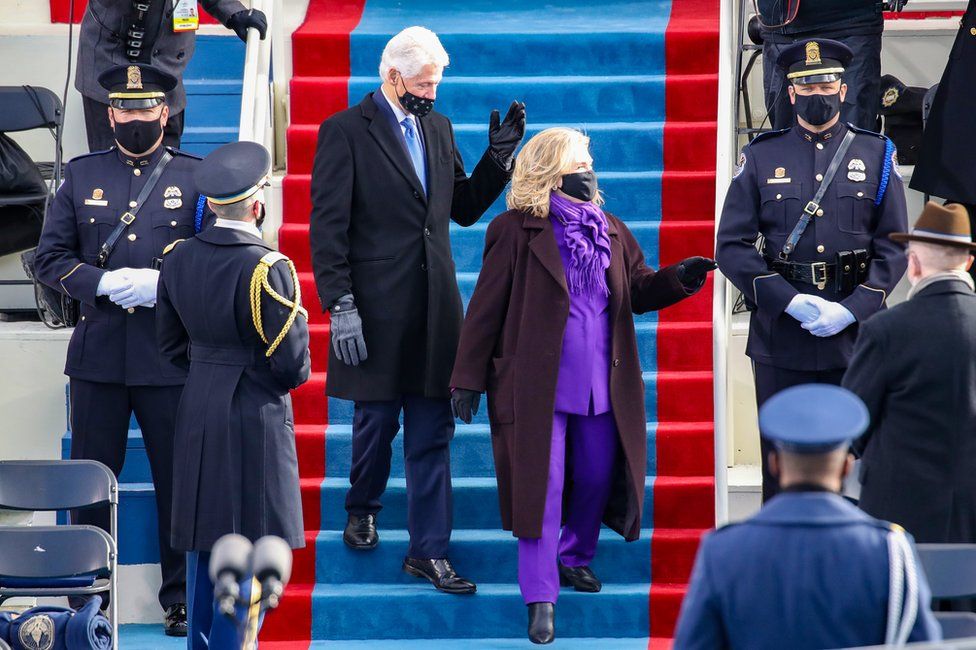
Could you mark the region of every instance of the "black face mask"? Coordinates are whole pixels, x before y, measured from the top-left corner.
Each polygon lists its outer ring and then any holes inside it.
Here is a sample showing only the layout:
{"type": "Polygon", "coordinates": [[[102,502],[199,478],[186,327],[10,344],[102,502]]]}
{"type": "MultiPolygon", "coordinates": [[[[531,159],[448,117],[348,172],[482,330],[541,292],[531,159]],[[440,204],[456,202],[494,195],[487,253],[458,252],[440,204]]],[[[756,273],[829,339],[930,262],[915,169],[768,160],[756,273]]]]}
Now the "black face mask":
{"type": "Polygon", "coordinates": [[[408,112],[419,118],[423,118],[431,112],[433,108],[435,100],[422,97],[413,94],[408,91],[402,81],[402,77],[398,78],[404,88],[404,93],[397,97],[402,107],[408,112]]]}
{"type": "Polygon", "coordinates": [[[265,220],[266,214],[266,210],[264,204],[260,202],[260,211],[259,215],[256,219],[256,227],[260,230],[262,227],[265,220]]]}
{"type": "Polygon", "coordinates": [[[796,114],[810,124],[816,126],[824,125],[839,113],[841,104],[839,92],[829,95],[804,95],[796,94],[794,107],[796,114]]]}
{"type": "Polygon", "coordinates": [[[584,201],[592,201],[596,196],[598,187],[596,174],[592,171],[584,171],[562,176],[562,180],[561,191],[568,196],[584,201]]]}
{"type": "Polygon", "coordinates": [[[114,130],[115,140],[127,151],[138,155],[146,152],[156,144],[162,134],[163,128],[159,119],[154,120],[133,120],[126,122],[115,122],[114,130]]]}

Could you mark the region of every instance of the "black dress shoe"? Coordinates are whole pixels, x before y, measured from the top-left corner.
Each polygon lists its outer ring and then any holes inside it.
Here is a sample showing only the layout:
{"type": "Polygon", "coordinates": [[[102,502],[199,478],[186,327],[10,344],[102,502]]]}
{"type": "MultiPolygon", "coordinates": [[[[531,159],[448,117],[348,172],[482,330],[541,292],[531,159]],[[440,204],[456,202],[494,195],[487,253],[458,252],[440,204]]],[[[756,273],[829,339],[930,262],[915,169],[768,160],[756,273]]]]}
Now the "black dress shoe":
{"type": "Polygon", "coordinates": [[[561,564],[559,566],[560,584],[563,586],[571,586],[578,592],[596,593],[602,589],[602,584],[592,571],[588,566],[572,567],[567,567],[561,564]]]}
{"type": "Polygon", "coordinates": [[[424,559],[404,558],[403,570],[410,575],[427,579],[440,591],[452,594],[472,594],[476,592],[476,587],[475,583],[458,576],[447,558],[435,559],[424,559]]]}
{"type": "Polygon", "coordinates": [[[375,548],[379,541],[378,534],[376,528],[376,518],[374,514],[368,514],[363,516],[349,515],[343,535],[343,541],[349,547],[355,550],[371,550],[375,548]]]}
{"type": "Polygon", "coordinates": [[[182,603],[177,603],[167,608],[165,612],[164,625],[164,631],[167,636],[180,637],[187,637],[187,614],[186,605],[182,603]]]}
{"type": "Polygon", "coordinates": [[[554,621],[554,604],[547,602],[528,603],[528,637],[531,642],[537,644],[548,644],[553,642],[555,638],[554,621]]]}

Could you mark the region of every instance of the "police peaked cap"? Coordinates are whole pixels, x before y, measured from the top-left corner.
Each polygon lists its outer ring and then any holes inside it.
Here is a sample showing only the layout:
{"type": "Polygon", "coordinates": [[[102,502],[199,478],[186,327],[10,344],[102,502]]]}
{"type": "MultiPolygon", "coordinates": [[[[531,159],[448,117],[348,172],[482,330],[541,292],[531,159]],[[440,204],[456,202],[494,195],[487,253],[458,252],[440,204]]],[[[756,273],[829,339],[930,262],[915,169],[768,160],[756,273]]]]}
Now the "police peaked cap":
{"type": "Polygon", "coordinates": [[[98,83],[109,92],[109,103],[113,108],[135,110],[152,108],[165,102],[165,95],[177,86],[177,78],[164,71],[145,64],[116,65],[98,76],[98,83]]]}
{"type": "Polygon", "coordinates": [[[199,193],[207,197],[211,203],[221,205],[234,203],[245,200],[269,184],[269,176],[271,168],[271,155],[265,147],[257,143],[248,141],[239,141],[220,146],[207,156],[194,173],[194,179],[199,193]]]}
{"type": "Polygon", "coordinates": [[[866,431],[870,421],[868,410],[862,400],[849,390],[837,386],[824,384],[806,384],[789,388],[776,394],[765,402],[759,412],[759,425],[761,434],[782,450],[799,454],[816,454],[829,452],[847,445],[866,431]]]}
{"type": "Polygon", "coordinates": [[[793,44],[783,50],[777,60],[777,65],[786,70],[786,76],[789,81],[800,84],[822,83],[835,81],[841,78],[844,71],[853,58],[853,51],[841,42],[829,39],[807,39],[793,44]]]}

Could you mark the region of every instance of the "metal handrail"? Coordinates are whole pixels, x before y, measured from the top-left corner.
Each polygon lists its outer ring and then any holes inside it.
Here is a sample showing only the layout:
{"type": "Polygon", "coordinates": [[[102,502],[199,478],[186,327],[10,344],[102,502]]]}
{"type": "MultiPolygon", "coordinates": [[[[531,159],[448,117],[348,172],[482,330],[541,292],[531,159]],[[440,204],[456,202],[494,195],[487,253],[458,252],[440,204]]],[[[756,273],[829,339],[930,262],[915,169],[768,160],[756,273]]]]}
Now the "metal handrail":
{"type": "MultiPolygon", "coordinates": [[[[274,157],[275,153],[274,131],[275,127],[274,90],[272,83],[272,44],[283,42],[276,37],[282,35],[281,26],[283,16],[281,0],[251,0],[251,9],[261,10],[266,16],[268,23],[266,38],[262,40],[256,29],[250,29],[247,36],[238,140],[263,144],[274,157]]],[[[263,231],[265,240],[272,244],[276,241],[281,219],[280,209],[276,209],[274,192],[266,191],[266,215],[263,231]]]]}

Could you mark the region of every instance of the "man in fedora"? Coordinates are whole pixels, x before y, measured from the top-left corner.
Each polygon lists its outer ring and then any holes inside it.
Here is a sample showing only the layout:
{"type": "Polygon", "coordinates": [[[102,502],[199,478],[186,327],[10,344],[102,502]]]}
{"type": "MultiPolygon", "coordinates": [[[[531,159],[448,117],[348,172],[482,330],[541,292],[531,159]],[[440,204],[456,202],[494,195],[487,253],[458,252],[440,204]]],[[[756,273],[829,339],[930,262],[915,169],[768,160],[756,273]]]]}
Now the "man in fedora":
{"type": "Polygon", "coordinates": [[[854,443],[855,452],[862,457],[860,506],[871,516],[901,524],[921,543],[976,542],[976,406],[976,298],[972,277],[966,272],[973,262],[973,244],[967,210],[959,204],[940,205],[928,202],[911,233],[892,233],[894,241],[908,242],[908,277],[912,285],[908,301],[876,315],[862,325],[850,365],[842,384],[860,396],[868,407],[872,422],[867,432],[854,443]]]}

